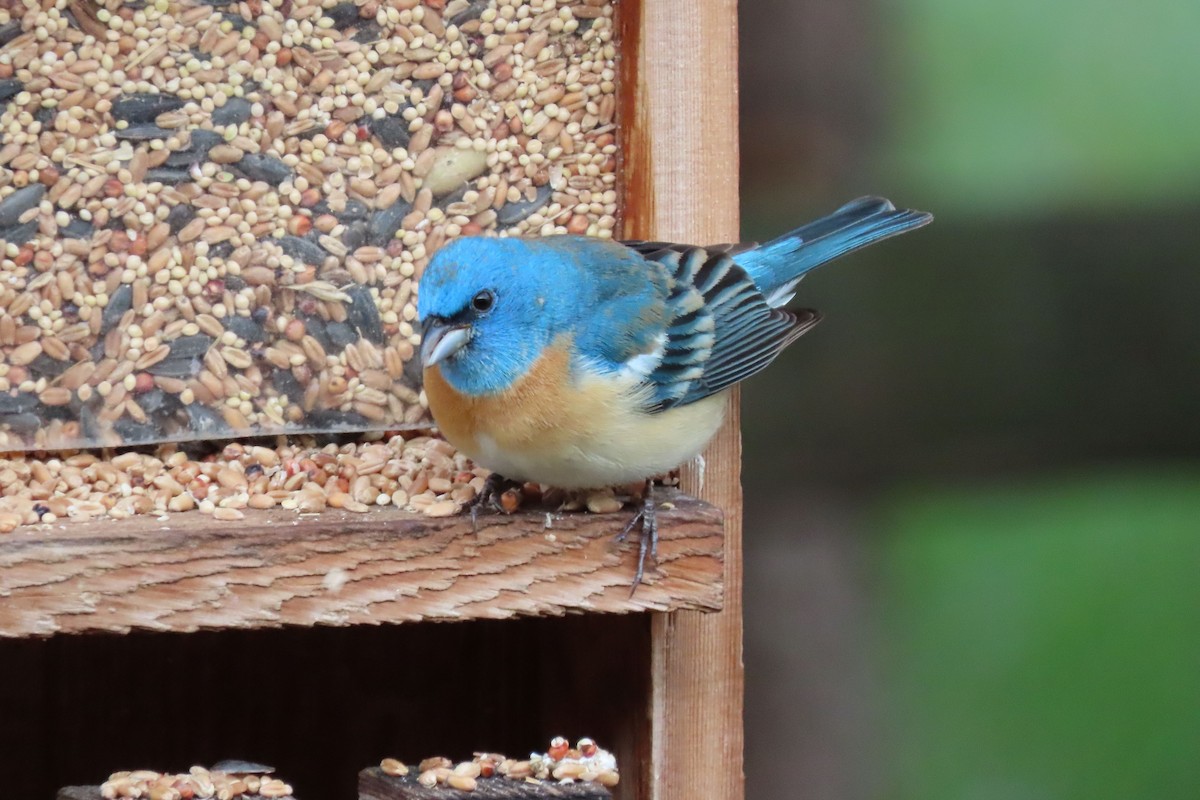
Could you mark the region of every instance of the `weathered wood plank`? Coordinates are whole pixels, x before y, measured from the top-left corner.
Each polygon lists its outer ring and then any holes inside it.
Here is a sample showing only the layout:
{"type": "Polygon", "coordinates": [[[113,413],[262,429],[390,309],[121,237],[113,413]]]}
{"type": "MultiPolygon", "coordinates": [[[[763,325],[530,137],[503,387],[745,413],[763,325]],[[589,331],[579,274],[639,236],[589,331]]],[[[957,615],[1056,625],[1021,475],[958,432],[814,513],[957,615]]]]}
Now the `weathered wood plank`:
{"type": "Polygon", "coordinates": [[[481,517],[477,533],[465,517],[434,519],[381,507],[363,515],[333,510],[307,517],[280,510],[253,512],[237,524],[221,524],[197,513],[111,522],[65,523],[0,536],[0,636],[42,636],[68,632],[149,630],[172,631],[300,625],[349,625],[598,612],[718,608],[721,601],[722,528],[720,511],[675,492],[665,497],[675,506],[661,514],[663,528],[658,567],[633,597],[629,597],[637,544],[616,545],[613,536],[623,528],[628,514],[547,514],[543,510],[481,517]]]}

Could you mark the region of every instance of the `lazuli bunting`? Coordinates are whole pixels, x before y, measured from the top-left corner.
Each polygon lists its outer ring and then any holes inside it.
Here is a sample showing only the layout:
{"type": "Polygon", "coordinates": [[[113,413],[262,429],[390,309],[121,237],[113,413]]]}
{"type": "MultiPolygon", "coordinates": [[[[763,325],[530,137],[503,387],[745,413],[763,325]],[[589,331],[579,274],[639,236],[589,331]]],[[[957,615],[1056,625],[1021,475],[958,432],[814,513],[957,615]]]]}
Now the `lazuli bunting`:
{"type": "Polygon", "coordinates": [[[782,310],[806,272],[850,251],[927,224],[933,217],[920,211],[899,210],[882,198],[862,198],[764,245],[697,246],[637,241],[621,242],[569,235],[532,239],[467,237],[452,241],[435,254],[420,280],[418,301],[425,389],[433,416],[445,438],[495,475],[570,489],[599,488],[648,480],[644,507],[625,532],[643,522],[636,587],[648,547],[653,552],[657,534],[650,480],[697,456],[721,425],[729,387],[765,368],[788,345],[819,322],[815,310],[782,310]]]}

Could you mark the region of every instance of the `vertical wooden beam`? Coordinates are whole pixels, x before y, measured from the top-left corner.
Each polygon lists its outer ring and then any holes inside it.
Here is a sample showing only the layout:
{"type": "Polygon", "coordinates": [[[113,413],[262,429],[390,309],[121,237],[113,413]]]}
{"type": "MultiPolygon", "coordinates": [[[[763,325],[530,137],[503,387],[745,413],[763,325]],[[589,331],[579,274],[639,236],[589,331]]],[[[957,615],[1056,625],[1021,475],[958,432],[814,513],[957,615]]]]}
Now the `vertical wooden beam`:
{"type": "MultiPolygon", "coordinates": [[[[648,238],[707,244],[738,239],[738,204],[737,28],[735,0],[622,0],[621,13],[623,171],[626,187],[624,233],[629,238],[648,238]]],[[[652,625],[651,754],[644,790],[652,800],[691,800],[698,797],[737,800],[744,798],[743,753],[743,715],[741,497],[740,474],[741,450],[736,391],[731,399],[727,423],[705,453],[705,465],[684,468],[683,488],[721,506],[726,512],[725,595],[723,612],[712,614],[683,612],[655,615],[652,625]]]]}

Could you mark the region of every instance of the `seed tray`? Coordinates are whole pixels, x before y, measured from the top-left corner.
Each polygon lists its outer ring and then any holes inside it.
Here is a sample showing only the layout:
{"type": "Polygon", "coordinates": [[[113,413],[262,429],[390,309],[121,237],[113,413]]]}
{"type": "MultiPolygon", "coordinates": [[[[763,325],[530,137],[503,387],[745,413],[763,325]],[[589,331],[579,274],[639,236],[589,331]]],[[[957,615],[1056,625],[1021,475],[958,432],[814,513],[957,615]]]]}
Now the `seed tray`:
{"type": "MultiPolygon", "coordinates": [[[[61,788],[57,794],[55,800],[105,800],[100,786],[70,786],[61,788]]],[[[290,794],[282,797],[276,798],[274,800],[298,800],[295,796],[290,794]]],[[[253,800],[256,796],[252,795],[244,796],[253,800]]]]}
{"type": "Polygon", "coordinates": [[[418,782],[415,774],[399,777],[388,776],[377,766],[359,772],[359,800],[462,800],[469,798],[484,800],[607,800],[613,796],[607,788],[592,782],[572,782],[516,780],[500,776],[477,779],[475,790],[465,791],[444,786],[425,787],[418,782]]]}

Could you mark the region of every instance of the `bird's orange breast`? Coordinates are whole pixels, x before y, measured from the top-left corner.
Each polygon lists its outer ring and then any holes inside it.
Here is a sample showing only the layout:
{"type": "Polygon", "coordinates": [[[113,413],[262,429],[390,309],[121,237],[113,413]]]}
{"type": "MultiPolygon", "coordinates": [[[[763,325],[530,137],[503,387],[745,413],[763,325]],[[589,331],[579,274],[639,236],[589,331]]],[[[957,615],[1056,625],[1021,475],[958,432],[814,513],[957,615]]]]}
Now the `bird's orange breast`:
{"type": "Polygon", "coordinates": [[[563,446],[589,427],[603,411],[573,384],[568,347],[563,342],[548,348],[526,373],[504,391],[493,395],[469,396],[457,391],[445,380],[439,365],[426,369],[424,375],[426,395],[438,426],[449,441],[470,455],[479,455],[482,436],[501,449],[519,452],[563,446]]]}
{"type": "Polygon", "coordinates": [[[425,371],[425,390],[436,422],[446,438],[476,462],[510,478],[531,480],[564,488],[592,488],[622,484],[663,473],[696,455],[720,425],[725,405],[724,394],[657,414],[646,414],[642,410],[644,400],[631,376],[573,375],[568,339],[548,348],[528,372],[505,391],[489,396],[466,396],[449,385],[437,365],[425,371]]]}

